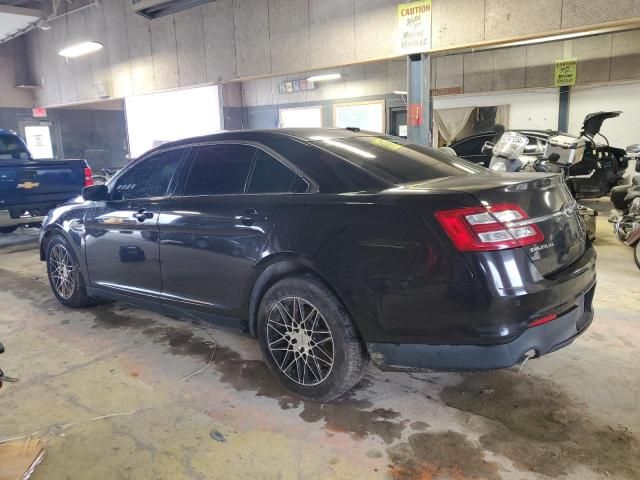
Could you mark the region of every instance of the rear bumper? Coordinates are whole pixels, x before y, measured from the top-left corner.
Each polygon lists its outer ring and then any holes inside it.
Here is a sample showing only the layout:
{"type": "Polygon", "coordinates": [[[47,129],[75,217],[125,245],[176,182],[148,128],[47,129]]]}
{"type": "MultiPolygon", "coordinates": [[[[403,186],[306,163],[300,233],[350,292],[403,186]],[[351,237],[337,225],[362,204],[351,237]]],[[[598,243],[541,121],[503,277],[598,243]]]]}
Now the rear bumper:
{"type": "Polygon", "coordinates": [[[17,218],[13,218],[8,210],[0,210],[0,227],[8,227],[31,224],[42,223],[45,217],[43,216],[37,216],[23,215],[17,218]]]}
{"type": "Polygon", "coordinates": [[[579,298],[573,309],[549,323],[525,330],[521,335],[508,343],[493,345],[447,345],[368,343],[367,347],[374,363],[383,368],[397,370],[425,370],[458,371],[489,370],[510,367],[523,361],[529,352],[533,351],[537,357],[553,352],[570,344],[589,327],[593,319],[592,301],[595,290],[595,284],[579,298]]]}

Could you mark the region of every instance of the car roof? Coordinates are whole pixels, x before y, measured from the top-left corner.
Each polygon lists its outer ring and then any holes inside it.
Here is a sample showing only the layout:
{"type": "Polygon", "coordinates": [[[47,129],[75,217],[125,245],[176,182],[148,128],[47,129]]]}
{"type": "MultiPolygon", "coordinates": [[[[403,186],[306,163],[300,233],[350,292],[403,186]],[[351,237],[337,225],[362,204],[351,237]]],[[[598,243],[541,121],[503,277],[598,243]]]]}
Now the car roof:
{"type": "Polygon", "coordinates": [[[310,142],[322,139],[328,139],[349,138],[363,136],[369,136],[384,135],[377,132],[364,131],[354,128],[281,128],[279,129],[256,129],[236,130],[228,131],[224,130],[216,133],[202,136],[192,137],[164,143],[144,153],[146,155],[157,150],[199,143],[229,140],[256,141],[263,140],[266,138],[276,139],[283,136],[306,142],[310,142]]]}

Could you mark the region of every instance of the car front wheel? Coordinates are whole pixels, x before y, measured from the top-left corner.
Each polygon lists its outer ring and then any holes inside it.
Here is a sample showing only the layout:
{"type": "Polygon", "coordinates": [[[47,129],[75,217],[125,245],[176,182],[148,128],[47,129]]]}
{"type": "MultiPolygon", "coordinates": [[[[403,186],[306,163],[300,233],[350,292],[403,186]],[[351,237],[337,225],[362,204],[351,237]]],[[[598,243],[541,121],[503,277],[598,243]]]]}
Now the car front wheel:
{"type": "Polygon", "coordinates": [[[306,399],[325,402],[336,398],[353,388],[363,377],[369,364],[368,355],[345,308],[333,292],[321,280],[309,275],[284,279],[273,285],[263,297],[258,314],[258,336],[263,354],[270,370],[287,389],[306,399]]]}
{"type": "Polygon", "coordinates": [[[96,300],[88,296],[86,290],[86,284],[77,260],[71,248],[66,239],[56,233],[48,243],[46,253],[47,273],[52,290],[57,299],[65,306],[77,308],[89,306],[96,304],[96,300]]]}

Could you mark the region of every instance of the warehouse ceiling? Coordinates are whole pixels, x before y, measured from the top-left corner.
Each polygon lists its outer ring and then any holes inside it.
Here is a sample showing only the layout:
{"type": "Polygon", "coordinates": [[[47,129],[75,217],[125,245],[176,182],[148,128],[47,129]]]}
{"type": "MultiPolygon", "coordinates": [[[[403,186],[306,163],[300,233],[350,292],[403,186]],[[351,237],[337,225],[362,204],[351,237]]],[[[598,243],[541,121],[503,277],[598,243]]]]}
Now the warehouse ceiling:
{"type": "Polygon", "coordinates": [[[40,6],[36,5],[43,2],[21,2],[14,0],[12,1],[0,1],[0,42],[14,36],[20,32],[28,28],[39,20],[45,13],[41,8],[46,5],[41,4],[40,6]],[[22,6],[29,4],[29,7],[22,6]]]}
{"type": "Polygon", "coordinates": [[[0,0],[0,5],[21,7],[25,8],[42,10],[46,10],[50,4],[50,0],[0,0]]]}

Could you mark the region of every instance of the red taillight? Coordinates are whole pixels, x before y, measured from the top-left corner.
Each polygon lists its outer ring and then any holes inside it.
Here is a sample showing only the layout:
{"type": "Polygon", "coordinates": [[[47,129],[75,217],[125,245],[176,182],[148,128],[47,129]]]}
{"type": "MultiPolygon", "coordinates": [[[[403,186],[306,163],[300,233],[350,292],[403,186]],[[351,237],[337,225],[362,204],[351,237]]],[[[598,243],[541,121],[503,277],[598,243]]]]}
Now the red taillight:
{"type": "Polygon", "coordinates": [[[84,185],[85,187],[92,186],[94,183],[92,177],[92,171],[90,167],[85,167],[84,170],[84,185]]]}
{"type": "Polygon", "coordinates": [[[539,243],[544,240],[544,236],[540,229],[533,223],[527,223],[529,216],[516,204],[496,204],[491,206],[481,207],[469,207],[451,210],[440,211],[435,214],[437,219],[453,242],[460,251],[488,251],[506,249],[539,243]]]}
{"type": "Polygon", "coordinates": [[[545,316],[544,316],[536,320],[529,325],[529,328],[534,327],[536,327],[550,322],[556,319],[558,315],[554,314],[550,314],[545,316]]]}

